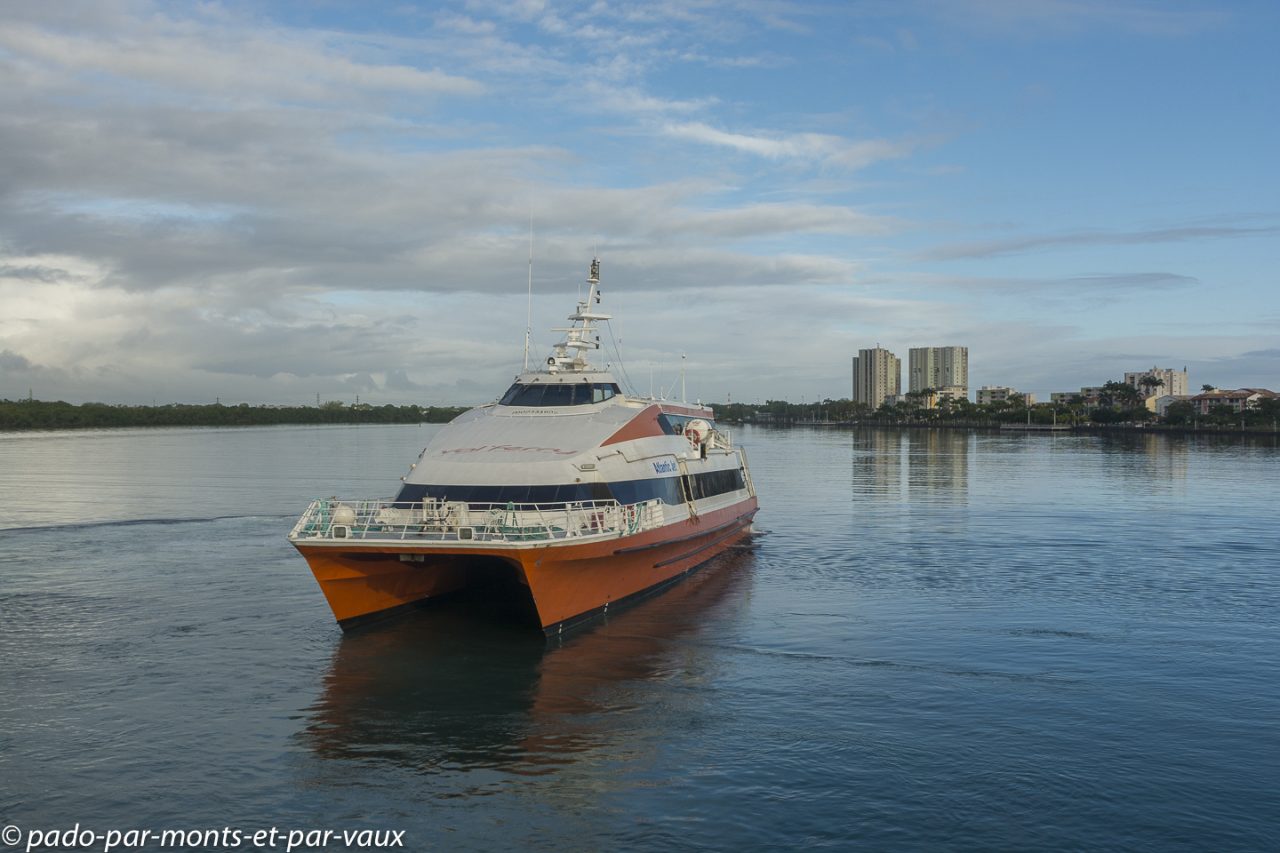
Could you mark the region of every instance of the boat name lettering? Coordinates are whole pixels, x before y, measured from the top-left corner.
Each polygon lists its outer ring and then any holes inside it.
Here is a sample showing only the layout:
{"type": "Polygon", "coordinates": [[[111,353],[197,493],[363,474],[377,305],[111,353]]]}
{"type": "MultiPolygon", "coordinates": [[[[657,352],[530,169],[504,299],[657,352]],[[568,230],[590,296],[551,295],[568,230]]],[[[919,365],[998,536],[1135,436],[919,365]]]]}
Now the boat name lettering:
{"type": "Polygon", "coordinates": [[[577,451],[543,447],[530,447],[507,445],[483,445],[485,446],[457,448],[441,451],[441,455],[460,453],[505,452],[533,452],[552,453],[560,455],[574,455],[577,451]]]}
{"type": "Polygon", "coordinates": [[[678,469],[677,463],[673,460],[666,460],[652,463],[655,472],[660,474],[667,473],[675,473],[678,469]]]}

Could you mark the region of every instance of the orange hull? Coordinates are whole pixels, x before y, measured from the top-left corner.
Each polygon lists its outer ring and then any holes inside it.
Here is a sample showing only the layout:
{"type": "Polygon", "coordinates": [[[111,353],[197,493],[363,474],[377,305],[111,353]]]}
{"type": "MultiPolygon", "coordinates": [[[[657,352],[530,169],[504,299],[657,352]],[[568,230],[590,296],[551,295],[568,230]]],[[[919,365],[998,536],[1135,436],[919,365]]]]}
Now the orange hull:
{"type": "Polygon", "coordinates": [[[299,542],[294,544],[307,560],[338,622],[346,626],[357,620],[458,590],[467,585],[477,558],[497,558],[512,566],[517,580],[528,587],[543,631],[556,631],[672,581],[725,550],[747,535],[758,504],[755,498],[682,522],[630,536],[570,545],[543,545],[535,547],[479,547],[462,550],[419,544],[349,544],[324,546],[299,542]]]}

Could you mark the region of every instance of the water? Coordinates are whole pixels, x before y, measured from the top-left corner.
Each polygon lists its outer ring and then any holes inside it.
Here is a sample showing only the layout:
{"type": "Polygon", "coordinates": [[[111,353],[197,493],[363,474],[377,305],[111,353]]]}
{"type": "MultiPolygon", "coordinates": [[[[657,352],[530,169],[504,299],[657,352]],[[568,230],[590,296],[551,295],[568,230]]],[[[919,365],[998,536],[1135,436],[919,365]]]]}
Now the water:
{"type": "Polygon", "coordinates": [[[557,646],[460,605],[432,608],[376,630],[342,636],[286,532],[310,497],[389,494],[435,427],[394,426],[0,434],[0,823],[27,829],[270,829],[402,829],[408,849],[538,849],[1267,850],[1280,839],[1280,543],[1276,512],[1280,451],[1273,442],[876,431],[741,430],[763,504],[754,549],[731,553],[671,590],[557,646]]]}

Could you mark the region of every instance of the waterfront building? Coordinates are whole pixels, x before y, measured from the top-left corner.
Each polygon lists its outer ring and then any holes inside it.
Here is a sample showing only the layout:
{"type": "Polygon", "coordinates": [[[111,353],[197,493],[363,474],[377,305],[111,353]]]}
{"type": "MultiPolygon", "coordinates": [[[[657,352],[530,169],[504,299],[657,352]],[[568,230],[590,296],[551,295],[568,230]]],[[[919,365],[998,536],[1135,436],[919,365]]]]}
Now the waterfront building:
{"type": "Polygon", "coordinates": [[[1124,373],[1123,382],[1143,392],[1144,397],[1168,395],[1189,395],[1188,376],[1185,366],[1181,371],[1165,369],[1154,366],[1148,370],[1124,373]],[[1144,385],[1143,380],[1149,377],[1158,380],[1162,383],[1158,385],[1144,385]]]}
{"type": "Polygon", "coordinates": [[[910,392],[917,394],[918,403],[926,409],[936,409],[942,400],[947,399],[954,400],[963,399],[967,400],[967,389],[954,386],[946,386],[938,388],[927,387],[917,392],[910,392]]]}
{"type": "Polygon", "coordinates": [[[963,389],[959,396],[968,397],[968,348],[961,346],[911,348],[909,352],[908,379],[910,392],[919,392],[928,389],[963,389]]]}
{"type": "MultiPolygon", "coordinates": [[[[1092,409],[1096,408],[1100,405],[1100,401],[1105,392],[1104,386],[1084,386],[1075,394],[1068,395],[1069,397],[1074,396],[1079,396],[1083,402],[1084,409],[1092,409]]],[[[1066,402],[1070,402],[1069,398],[1066,402]]]]}
{"type": "Polygon", "coordinates": [[[878,347],[871,349],[860,349],[858,356],[852,358],[852,398],[855,403],[862,403],[873,409],[880,407],[889,397],[896,397],[901,394],[901,361],[891,351],[878,347]]]}
{"type": "Polygon", "coordinates": [[[1023,394],[1012,387],[1002,386],[984,386],[976,392],[977,396],[976,402],[980,405],[988,405],[992,403],[1008,401],[1010,397],[1021,394],[1028,406],[1036,404],[1035,395],[1030,393],[1023,394]]]}
{"type": "Polygon", "coordinates": [[[1252,408],[1259,400],[1280,398],[1280,394],[1266,389],[1243,388],[1245,389],[1228,390],[1216,389],[1188,398],[1198,413],[1202,415],[1208,415],[1215,407],[1224,406],[1229,408],[1234,412],[1240,412],[1248,408],[1252,408]]]}
{"type": "Polygon", "coordinates": [[[1168,394],[1155,397],[1153,410],[1160,419],[1167,417],[1169,407],[1175,403],[1189,401],[1193,398],[1189,395],[1177,395],[1168,394]]]}

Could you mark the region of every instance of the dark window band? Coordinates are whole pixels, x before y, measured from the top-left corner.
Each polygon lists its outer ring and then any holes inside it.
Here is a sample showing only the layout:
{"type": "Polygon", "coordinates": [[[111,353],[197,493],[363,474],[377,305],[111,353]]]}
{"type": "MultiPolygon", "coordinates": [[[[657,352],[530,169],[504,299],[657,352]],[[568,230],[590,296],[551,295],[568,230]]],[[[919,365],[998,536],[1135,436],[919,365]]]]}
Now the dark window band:
{"type": "MultiPolygon", "coordinates": [[[[430,498],[446,501],[502,504],[513,503],[558,504],[613,499],[625,505],[656,499],[675,506],[684,501],[679,477],[597,483],[523,486],[502,485],[498,486],[469,485],[405,484],[395,499],[396,504],[411,504],[430,498]]],[[[695,500],[745,488],[741,470],[734,469],[690,475],[690,489],[695,500]]]]}
{"type": "Polygon", "coordinates": [[[697,474],[691,477],[693,495],[695,499],[705,498],[745,488],[743,477],[740,469],[731,469],[697,474]]]}

